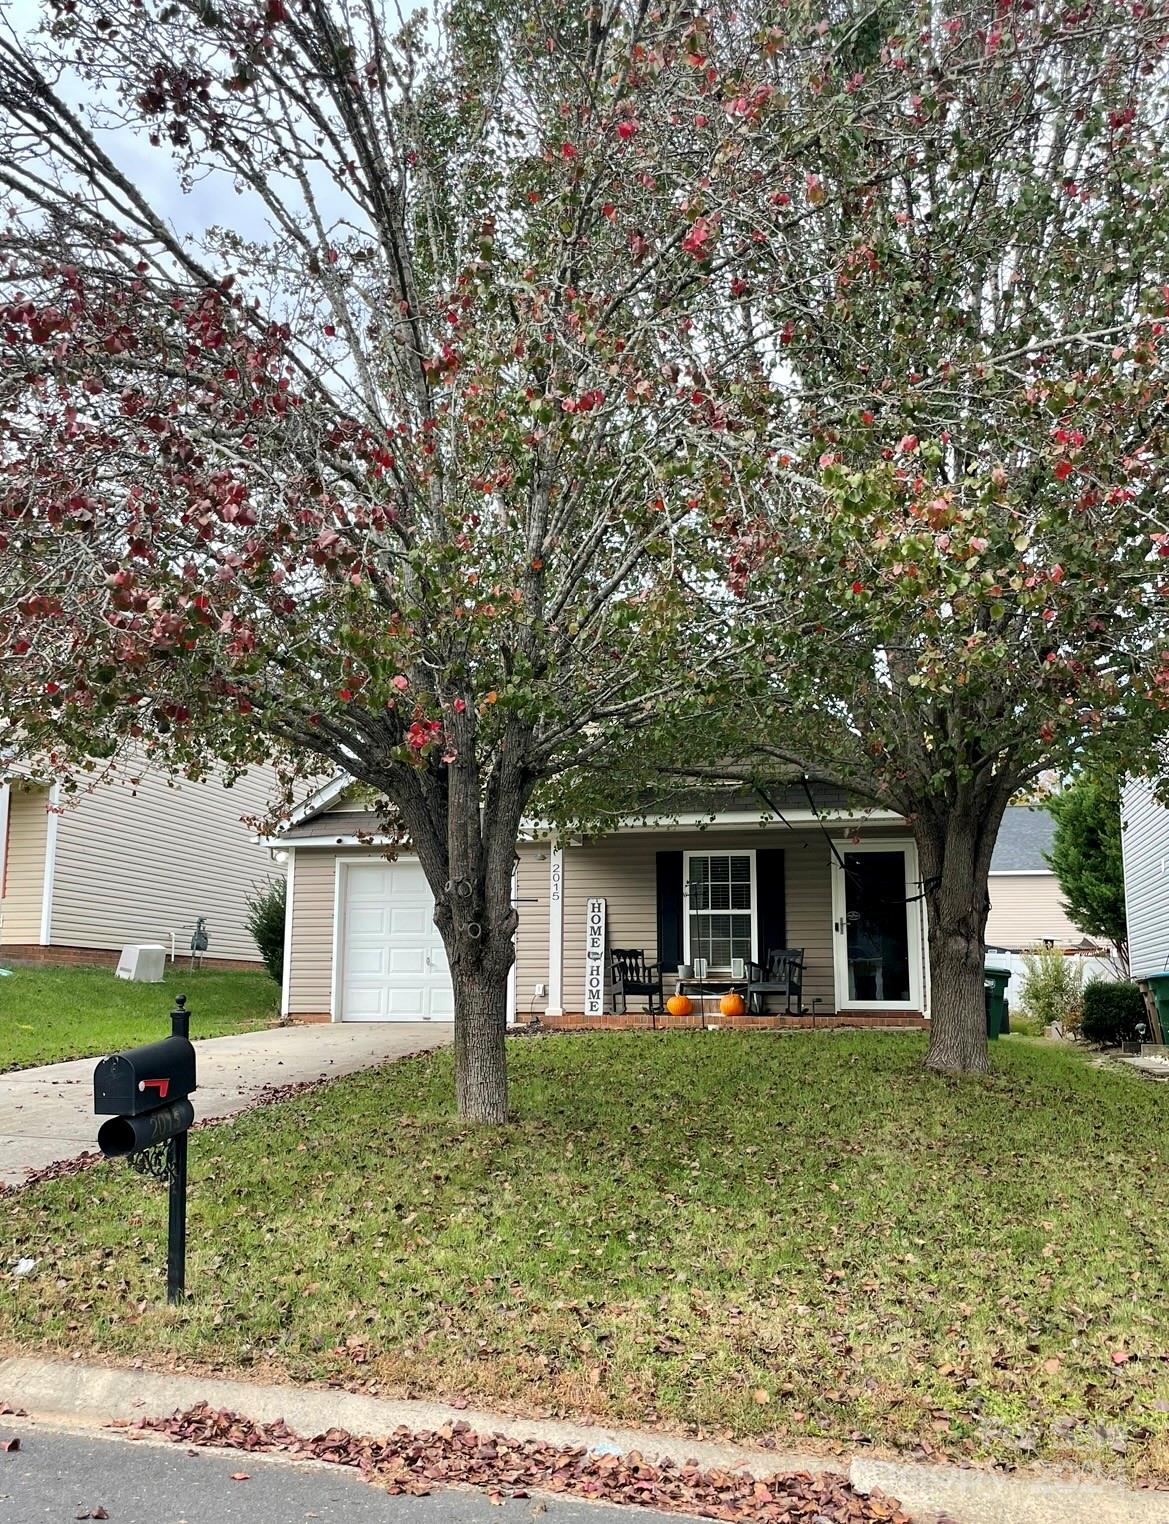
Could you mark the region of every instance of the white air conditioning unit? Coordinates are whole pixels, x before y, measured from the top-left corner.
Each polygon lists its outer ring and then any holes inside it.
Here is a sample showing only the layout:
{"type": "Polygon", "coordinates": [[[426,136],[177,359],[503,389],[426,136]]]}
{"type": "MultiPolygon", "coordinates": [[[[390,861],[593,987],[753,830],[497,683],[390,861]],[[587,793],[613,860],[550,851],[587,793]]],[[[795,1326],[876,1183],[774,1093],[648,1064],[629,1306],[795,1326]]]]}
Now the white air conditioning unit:
{"type": "Polygon", "coordinates": [[[164,975],[166,949],[160,944],[137,944],[125,946],[122,950],[116,970],[116,977],[136,982],[161,982],[164,975]]]}

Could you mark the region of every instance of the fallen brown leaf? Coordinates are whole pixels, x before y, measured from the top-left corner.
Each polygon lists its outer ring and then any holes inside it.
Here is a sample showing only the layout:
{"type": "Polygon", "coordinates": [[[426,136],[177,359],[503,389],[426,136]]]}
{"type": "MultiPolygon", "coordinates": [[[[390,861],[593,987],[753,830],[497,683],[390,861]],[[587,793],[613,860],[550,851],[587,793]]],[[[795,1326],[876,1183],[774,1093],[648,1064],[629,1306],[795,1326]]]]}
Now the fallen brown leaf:
{"type": "Polygon", "coordinates": [[[480,1487],[493,1503],[535,1491],[717,1519],[737,1524],[807,1519],[822,1524],[914,1524],[896,1500],[876,1491],[866,1496],[853,1489],[845,1477],[832,1473],[782,1472],[759,1480],[745,1472],[720,1469],[703,1470],[697,1463],[649,1462],[641,1455],[598,1454],[581,1445],[561,1447],[497,1434],[479,1435],[464,1420],[450,1419],[437,1430],[411,1431],[403,1426],[385,1439],[354,1435],[337,1427],[311,1438],[297,1434],[281,1420],[263,1425],[232,1412],[201,1404],[168,1417],[138,1420],[138,1431],[160,1433],[180,1444],[224,1448],[251,1453],[274,1453],[352,1467],[393,1496],[423,1496],[444,1484],[480,1487]]]}

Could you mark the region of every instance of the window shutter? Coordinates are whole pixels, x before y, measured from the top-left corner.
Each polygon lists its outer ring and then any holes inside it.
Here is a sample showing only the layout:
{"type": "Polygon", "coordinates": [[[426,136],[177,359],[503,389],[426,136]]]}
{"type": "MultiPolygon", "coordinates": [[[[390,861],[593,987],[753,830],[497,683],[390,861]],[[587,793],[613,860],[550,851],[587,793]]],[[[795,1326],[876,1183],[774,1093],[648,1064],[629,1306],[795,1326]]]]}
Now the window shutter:
{"type": "Polygon", "coordinates": [[[683,939],[683,852],[679,851],[660,851],[656,854],[657,894],[658,958],[664,972],[676,972],[682,959],[683,939]]]}
{"type": "Polygon", "coordinates": [[[757,850],[756,861],[759,945],[756,956],[762,961],[771,949],[785,948],[787,944],[784,851],[776,849],[757,850]]]}

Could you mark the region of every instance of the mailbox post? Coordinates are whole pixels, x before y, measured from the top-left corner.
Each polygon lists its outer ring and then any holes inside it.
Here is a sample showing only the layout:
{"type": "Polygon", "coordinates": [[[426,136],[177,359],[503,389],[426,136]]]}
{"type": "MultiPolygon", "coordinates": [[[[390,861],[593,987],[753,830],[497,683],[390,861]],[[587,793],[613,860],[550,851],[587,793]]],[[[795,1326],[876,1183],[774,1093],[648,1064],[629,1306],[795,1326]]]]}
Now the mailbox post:
{"type": "Polygon", "coordinates": [[[173,1305],[185,1296],[187,1132],[195,1117],[189,1096],[196,1088],[196,1056],[189,1038],[189,1018],[185,996],[179,995],[171,1016],[172,1036],[101,1060],[94,1072],[94,1113],[108,1118],[99,1128],[97,1144],[105,1157],[126,1157],[135,1171],[167,1182],[169,1190],[167,1296],[173,1305]]]}

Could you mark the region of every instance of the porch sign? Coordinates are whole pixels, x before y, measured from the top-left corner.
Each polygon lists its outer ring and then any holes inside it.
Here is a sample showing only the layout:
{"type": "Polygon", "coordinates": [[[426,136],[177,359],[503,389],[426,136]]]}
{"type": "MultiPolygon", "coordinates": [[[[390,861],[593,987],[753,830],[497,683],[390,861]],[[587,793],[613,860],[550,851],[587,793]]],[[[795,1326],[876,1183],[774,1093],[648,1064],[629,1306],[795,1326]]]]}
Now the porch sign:
{"type": "Polygon", "coordinates": [[[606,902],[604,898],[591,898],[587,901],[586,914],[585,984],[585,1004],[584,1015],[589,1016],[602,1016],[604,1006],[605,982],[606,902]]]}

